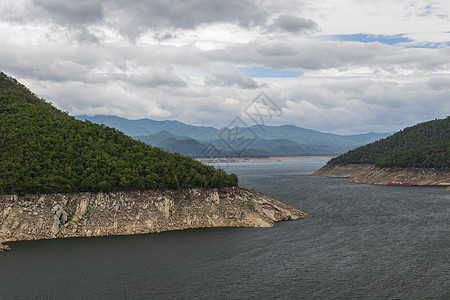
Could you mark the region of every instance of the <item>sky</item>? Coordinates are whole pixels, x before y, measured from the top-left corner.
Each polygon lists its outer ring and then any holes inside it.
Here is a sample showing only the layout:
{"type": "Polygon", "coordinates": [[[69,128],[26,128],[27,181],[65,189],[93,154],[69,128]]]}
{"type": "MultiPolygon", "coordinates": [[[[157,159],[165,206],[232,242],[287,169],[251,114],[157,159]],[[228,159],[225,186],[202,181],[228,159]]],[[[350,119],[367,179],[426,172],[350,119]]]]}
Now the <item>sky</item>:
{"type": "Polygon", "coordinates": [[[450,115],[450,2],[445,0],[402,1],[328,0],[273,1],[269,0],[186,0],[182,1],[152,0],[129,1],[121,0],[1,0],[0,5],[0,70],[17,79],[39,96],[72,115],[113,115],[132,119],[177,120],[190,124],[223,128],[237,119],[250,126],[257,122],[267,125],[292,125],[340,134],[356,134],[370,132],[392,132],[417,123],[450,115]],[[252,118],[252,109],[258,113],[264,117],[252,118]],[[261,92],[267,100],[261,102],[261,92]]]}

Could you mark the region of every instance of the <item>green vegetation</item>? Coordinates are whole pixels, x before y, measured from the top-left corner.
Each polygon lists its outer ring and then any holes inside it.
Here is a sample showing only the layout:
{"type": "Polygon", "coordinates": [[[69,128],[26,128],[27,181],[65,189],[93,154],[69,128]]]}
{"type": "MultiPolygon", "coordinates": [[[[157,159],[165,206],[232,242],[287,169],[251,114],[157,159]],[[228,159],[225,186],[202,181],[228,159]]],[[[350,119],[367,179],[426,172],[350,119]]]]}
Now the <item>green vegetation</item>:
{"type": "Polygon", "coordinates": [[[373,164],[382,167],[418,167],[444,169],[450,169],[450,116],[443,119],[439,119],[418,124],[404,129],[388,137],[350,151],[329,161],[328,164],[373,164]]]}
{"type": "Polygon", "coordinates": [[[176,153],[172,154],[155,147],[151,147],[142,142],[136,141],[119,131],[105,126],[77,120],[66,113],[60,111],[31,92],[24,86],[2,72],[0,74],[0,193],[40,193],[88,191],[99,192],[157,189],[182,189],[192,187],[211,188],[227,186],[236,186],[238,182],[237,176],[233,174],[229,175],[224,172],[202,164],[192,159],[176,153]]]}

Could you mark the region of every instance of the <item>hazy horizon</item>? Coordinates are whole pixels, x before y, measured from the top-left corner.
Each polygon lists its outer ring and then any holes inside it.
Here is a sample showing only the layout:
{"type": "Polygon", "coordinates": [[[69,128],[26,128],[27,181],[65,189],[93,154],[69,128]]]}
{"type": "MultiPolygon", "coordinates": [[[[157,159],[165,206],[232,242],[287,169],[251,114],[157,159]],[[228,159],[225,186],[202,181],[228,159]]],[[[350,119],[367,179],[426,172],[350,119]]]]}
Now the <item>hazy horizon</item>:
{"type": "MultiPolygon", "coordinates": [[[[171,121],[180,122],[186,124],[186,125],[202,127],[211,127],[220,130],[224,128],[228,128],[228,124],[224,124],[223,126],[219,126],[219,127],[206,124],[193,124],[174,119],[163,119],[159,120],[148,118],[138,118],[134,119],[123,117],[111,115],[97,115],[93,114],[95,115],[71,115],[76,118],[85,117],[96,117],[100,116],[107,117],[117,117],[122,118],[133,121],[146,120],[159,121],[157,122],[171,121]]],[[[249,127],[254,126],[261,126],[259,125],[268,126],[280,127],[287,126],[293,126],[309,130],[313,130],[318,131],[325,133],[331,133],[333,132],[322,131],[312,128],[304,127],[292,124],[281,124],[277,125],[263,124],[250,124],[249,127]]],[[[389,131],[385,132],[356,132],[349,135],[355,135],[375,133],[393,133],[396,131],[389,131]]],[[[346,135],[344,134],[337,134],[340,135],[346,135]]],[[[410,126],[414,125],[416,124],[410,124],[412,125],[410,126]]]]}

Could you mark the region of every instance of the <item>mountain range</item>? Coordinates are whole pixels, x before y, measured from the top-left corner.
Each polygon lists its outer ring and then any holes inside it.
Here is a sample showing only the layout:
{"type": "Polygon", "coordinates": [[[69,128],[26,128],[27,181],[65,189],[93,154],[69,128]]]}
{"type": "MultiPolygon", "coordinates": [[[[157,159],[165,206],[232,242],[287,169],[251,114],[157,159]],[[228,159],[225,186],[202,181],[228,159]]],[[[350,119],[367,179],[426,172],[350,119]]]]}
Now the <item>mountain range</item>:
{"type": "Polygon", "coordinates": [[[175,152],[192,157],[272,157],[281,156],[328,155],[332,156],[339,155],[347,151],[372,142],[390,135],[390,133],[370,133],[354,135],[340,135],[302,128],[292,125],[275,126],[257,125],[246,127],[226,127],[219,129],[212,127],[190,125],[177,121],[158,121],[147,119],[131,120],[115,116],[98,115],[94,116],[78,115],[76,119],[85,120],[115,128],[136,139],[171,152],[175,152]]]}

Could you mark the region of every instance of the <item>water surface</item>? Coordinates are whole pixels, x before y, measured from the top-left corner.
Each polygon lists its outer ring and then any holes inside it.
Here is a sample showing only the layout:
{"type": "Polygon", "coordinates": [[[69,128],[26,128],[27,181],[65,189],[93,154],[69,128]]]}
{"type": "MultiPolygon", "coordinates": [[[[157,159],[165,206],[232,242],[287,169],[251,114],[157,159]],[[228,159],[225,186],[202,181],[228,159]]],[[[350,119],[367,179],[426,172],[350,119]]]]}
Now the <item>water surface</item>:
{"type": "Polygon", "coordinates": [[[0,269],[3,275],[0,281],[0,299],[41,299],[56,298],[85,299],[125,298],[182,299],[190,298],[205,299],[328,299],[332,298],[345,299],[450,299],[450,193],[441,188],[381,186],[351,184],[345,179],[312,177],[308,175],[323,165],[326,161],[287,161],[277,162],[228,164],[225,169],[238,175],[242,186],[258,189],[274,198],[311,214],[309,219],[278,223],[272,228],[234,228],[201,229],[132,236],[84,238],[9,243],[13,251],[0,254],[0,269]]]}

